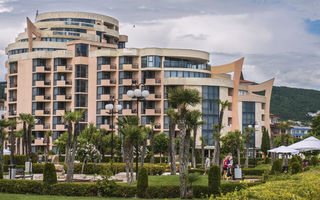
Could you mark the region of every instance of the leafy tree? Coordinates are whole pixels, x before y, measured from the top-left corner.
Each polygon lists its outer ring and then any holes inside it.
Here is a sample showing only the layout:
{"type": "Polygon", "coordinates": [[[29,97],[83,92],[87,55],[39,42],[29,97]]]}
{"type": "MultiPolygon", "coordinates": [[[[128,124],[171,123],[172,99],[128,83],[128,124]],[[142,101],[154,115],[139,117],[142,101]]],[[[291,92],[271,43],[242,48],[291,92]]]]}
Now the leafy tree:
{"type": "Polygon", "coordinates": [[[245,168],[248,168],[249,162],[249,148],[251,143],[250,142],[252,135],[255,131],[256,130],[252,127],[245,127],[245,133],[243,135],[244,140],[246,149],[245,156],[245,168]]]}
{"type": "MultiPolygon", "coordinates": [[[[286,134],[284,137],[284,144],[287,146],[293,144],[295,141],[294,137],[290,134],[286,134]]],[[[282,140],[281,136],[278,136],[274,137],[274,143],[276,147],[278,147],[282,145],[282,141],[280,140],[282,140]]]]}
{"type": "Polygon", "coordinates": [[[22,139],[24,132],[23,134],[23,129],[21,129],[17,131],[16,130],[15,135],[17,147],[17,154],[21,155],[19,154],[21,154],[20,150],[21,142],[21,137],[22,139]]]}
{"type": "Polygon", "coordinates": [[[4,164],[3,149],[4,151],[4,141],[6,137],[6,131],[4,129],[9,125],[7,120],[5,119],[0,119],[0,171],[3,172],[4,164]]]}
{"type": "Polygon", "coordinates": [[[285,145],[285,136],[287,131],[290,127],[290,126],[289,124],[285,122],[281,122],[279,125],[279,127],[281,131],[281,145],[285,145]]]}
{"type": "Polygon", "coordinates": [[[28,148],[27,141],[27,123],[29,119],[30,115],[29,113],[20,113],[19,116],[19,118],[23,124],[23,132],[22,149],[22,153],[27,155],[28,153],[29,155],[27,148],[28,148]]]}
{"type": "Polygon", "coordinates": [[[261,149],[264,154],[266,155],[269,153],[267,152],[270,148],[270,140],[268,130],[265,128],[263,128],[263,133],[262,138],[261,149]]]}
{"type": "Polygon", "coordinates": [[[222,123],[225,109],[229,106],[230,102],[226,101],[223,101],[219,99],[218,101],[220,106],[220,108],[218,124],[214,124],[214,134],[213,132],[215,143],[214,160],[214,164],[218,166],[220,166],[220,143],[221,131],[223,128],[222,123]]]}
{"type": "Polygon", "coordinates": [[[167,152],[169,144],[169,140],[167,135],[166,134],[162,132],[163,133],[160,133],[155,136],[154,143],[155,149],[155,153],[159,153],[160,155],[160,164],[162,161],[162,155],[166,152],[167,152]]]}
{"type": "Polygon", "coordinates": [[[237,163],[240,167],[240,152],[243,146],[242,145],[242,141],[241,132],[238,130],[234,130],[236,131],[231,131],[226,134],[225,136],[221,137],[222,146],[221,147],[221,152],[224,154],[228,154],[229,152],[233,152],[231,153],[234,154],[234,150],[238,151],[237,152],[237,163]]]}
{"type": "Polygon", "coordinates": [[[320,138],[320,115],[315,116],[312,120],[311,127],[312,128],[311,131],[310,131],[313,136],[320,138]]]}
{"type": "MultiPolygon", "coordinates": [[[[114,153],[119,157],[121,157],[121,148],[122,144],[121,141],[121,137],[118,135],[114,135],[113,137],[114,153]]],[[[103,144],[102,148],[103,152],[110,153],[111,153],[111,134],[109,134],[103,137],[103,141],[102,144],[103,144]]]]}
{"type": "Polygon", "coordinates": [[[81,174],[83,174],[84,168],[87,162],[96,162],[101,159],[101,155],[99,151],[94,144],[87,142],[85,143],[80,143],[77,150],[77,157],[82,163],[81,174]]]}
{"type": "Polygon", "coordinates": [[[187,133],[187,121],[186,116],[189,111],[188,108],[195,106],[200,103],[201,99],[199,91],[194,89],[175,88],[168,91],[168,98],[170,105],[176,105],[178,110],[177,115],[177,122],[179,130],[179,166],[180,188],[180,198],[187,198],[188,174],[189,150],[190,144],[190,133],[187,133]]]}
{"type": "Polygon", "coordinates": [[[66,153],[66,145],[68,137],[68,132],[64,132],[63,134],[59,136],[57,140],[54,141],[54,145],[56,146],[58,151],[60,155],[66,153]]]}

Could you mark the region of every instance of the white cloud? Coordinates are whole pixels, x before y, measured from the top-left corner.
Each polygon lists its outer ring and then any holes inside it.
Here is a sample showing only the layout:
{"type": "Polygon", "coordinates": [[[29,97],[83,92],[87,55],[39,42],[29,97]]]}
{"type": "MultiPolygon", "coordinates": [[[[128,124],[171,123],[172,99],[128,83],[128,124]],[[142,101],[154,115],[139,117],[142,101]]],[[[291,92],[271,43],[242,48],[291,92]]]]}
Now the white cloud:
{"type": "Polygon", "coordinates": [[[10,12],[14,9],[12,8],[14,7],[8,6],[5,4],[10,1],[6,0],[0,0],[0,13],[10,12]]]}

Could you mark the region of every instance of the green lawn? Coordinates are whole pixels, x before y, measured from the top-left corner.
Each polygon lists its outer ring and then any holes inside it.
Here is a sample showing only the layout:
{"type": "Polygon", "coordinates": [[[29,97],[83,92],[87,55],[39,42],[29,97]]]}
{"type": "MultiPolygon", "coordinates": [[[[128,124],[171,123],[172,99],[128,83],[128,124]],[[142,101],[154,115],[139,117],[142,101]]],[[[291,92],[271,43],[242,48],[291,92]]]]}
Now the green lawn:
{"type": "MultiPolygon", "coordinates": [[[[88,197],[76,197],[58,196],[54,196],[40,195],[36,195],[18,194],[14,194],[0,193],[0,200],[114,200],[129,199],[127,198],[106,198],[88,197]]],[[[137,199],[135,198],[129,198],[132,199],[137,199]]],[[[154,198],[153,200],[155,200],[154,198]]]]}

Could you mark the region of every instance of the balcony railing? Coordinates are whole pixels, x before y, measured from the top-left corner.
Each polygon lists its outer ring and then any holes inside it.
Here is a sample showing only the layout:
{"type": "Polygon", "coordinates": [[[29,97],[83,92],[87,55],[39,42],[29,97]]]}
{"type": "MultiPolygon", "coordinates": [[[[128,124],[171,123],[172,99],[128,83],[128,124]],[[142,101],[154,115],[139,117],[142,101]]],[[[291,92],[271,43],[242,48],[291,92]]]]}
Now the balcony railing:
{"type": "Polygon", "coordinates": [[[10,87],[13,88],[13,87],[17,87],[17,83],[10,83],[10,87]]]}

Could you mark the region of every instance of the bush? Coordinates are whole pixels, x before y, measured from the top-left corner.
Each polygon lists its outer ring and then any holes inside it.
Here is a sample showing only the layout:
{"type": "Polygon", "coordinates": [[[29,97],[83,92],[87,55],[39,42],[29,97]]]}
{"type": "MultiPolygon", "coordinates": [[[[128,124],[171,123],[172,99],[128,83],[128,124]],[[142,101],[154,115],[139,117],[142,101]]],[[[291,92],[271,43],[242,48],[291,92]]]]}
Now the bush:
{"type": "Polygon", "coordinates": [[[291,166],[292,166],[291,171],[292,174],[296,174],[302,171],[302,165],[298,162],[293,162],[291,166]]]}
{"type": "Polygon", "coordinates": [[[292,158],[290,160],[290,164],[296,162],[302,163],[302,161],[301,157],[297,156],[292,156],[292,158]]]}
{"type": "MultiPolygon", "coordinates": [[[[26,157],[25,155],[14,155],[15,164],[18,165],[25,165],[26,157]]],[[[9,165],[10,163],[10,155],[4,155],[4,165],[9,165]]]]}
{"type": "Polygon", "coordinates": [[[53,195],[72,196],[96,196],[97,194],[97,190],[95,186],[95,184],[89,183],[58,183],[53,185],[52,185],[47,189],[45,194],[48,195],[53,195]]]}
{"type": "Polygon", "coordinates": [[[0,179],[3,179],[3,173],[1,163],[0,166],[0,179]]]}
{"type": "Polygon", "coordinates": [[[32,166],[32,172],[38,174],[39,173],[43,173],[44,171],[44,163],[33,163],[32,166]]]}
{"type": "Polygon", "coordinates": [[[101,180],[98,180],[96,184],[97,189],[97,193],[99,197],[105,197],[112,196],[112,195],[114,191],[117,186],[115,182],[114,181],[110,181],[106,178],[105,178],[101,180]]]}
{"type": "Polygon", "coordinates": [[[271,173],[273,174],[277,174],[282,172],[282,160],[278,159],[276,159],[273,164],[272,166],[271,173]]]}
{"type": "Polygon", "coordinates": [[[248,168],[244,168],[243,167],[242,172],[244,175],[249,175],[262,176],[265,170],[263,169],[248,168]]]}
{"type": "Polygon", "coordinates": [[[220,167],[216,166],[212,166],[209,171],[208,178],[208,183],[209,193],[215,195],[215,196],[220,194],[221,192],[221,182],[220,184],[221,178],[220,167]]]}
{"type": "Polygon", "coordinates": [[[145,192],[148,187],[148,172],[143,166],[139,171],[137,179],[137,193],[138,197],[142,198],[145,197],[145,192]]]}
{"type": "Polygon", "coordinates": [[[46,163],[44,166],[43,177],[43,181],[45,185],[49,185],[56,184],[57,182],[57,177],[54,164],[52,163],[46,163]]]}
{"type": "Polygon", "coordinates": [[[267,156],[264,160],[264,164],[270,164],[270,158],[268,157],[267,156]]]}
{"type": "Polygon", "coordinates": [[[319,164],[319,160],[318,156],[313,156],[310,160],[310,165],[315,166],[317,166],[319,164]]]}
{"type": "Polygon", "coordinates": [[[43,185],[42,181],[24,180],[17,180],[3,179],[1,180],[0,181],[0,192],[5,193],[28,194],[42,194],[43,189],[43,185]]]}

